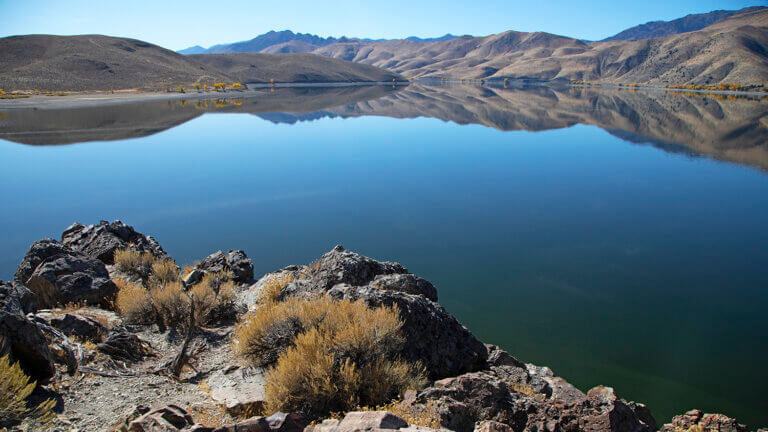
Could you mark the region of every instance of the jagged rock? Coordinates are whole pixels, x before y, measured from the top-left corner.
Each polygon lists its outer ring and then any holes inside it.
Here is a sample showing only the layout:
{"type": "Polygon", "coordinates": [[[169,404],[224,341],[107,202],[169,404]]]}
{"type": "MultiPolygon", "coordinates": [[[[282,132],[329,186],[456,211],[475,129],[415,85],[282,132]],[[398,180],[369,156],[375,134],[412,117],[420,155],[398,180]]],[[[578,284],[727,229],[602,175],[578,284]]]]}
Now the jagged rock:
{"type": "Polygon", "coordinates": [[[224,368],[216,371],[205,381],[210,389],[210,395],[212,400],[225,408],[228,413],[234,416],[239,416],[246,413],[259,412],[264,405],[265,395],[264,387],[265,381],[262,370],[250,368],[224,368]]]}
{"type": "Polygon", "coordinates": [[[397,274],[403,274],[408,273],[407,269],[398,263],[388,262],[380,262],[353,252],[345,250],[342,246],[337,245],[330,251],[322,255],[320,259],[312,265],[312,285],[318,289],[324,291],[342,283],[354,286],[362,286],[368,284],[378,275],[397,274]]]}
{"type": "Polygon", "coordinates": [[[0,281],[0,304],[6,312],[22,314],[23,315],[36,311],[37,307],[34,295],[29,289],[22,284],[17,282],[6,282],[0,281]]]}
{"type": "Polygon", "coordinates": [[[378,289],[396,291],[411,294],[421,295],[437,303],[438,297],[436,288],[428,281],[412,274],[387,274],[385,275],[377,275],[370,285],[378,289]]]}
{"type": "MultiPolygon", "coordinates": [[[[219,427],[211,430],[211,432],[303,432],[310,422],[300,413],[292,413],[288,414],[279,412],[267,417],[254,417],[232,424],[219,427]]],[[[203,432],[198,429],[193,429],[197,432],[203,432]]]]}
{"type": "Polygon", "coordinates": [[[144,407],[137,407],[132,414],[140,414],[135,418],[131,418],[131,415],[127,416],[124,423],[118,426],[117,430],[121,432],[175,432],[183,430],[192,426],[194,422],[190,414],[182,408],[176,405],[168,405],[163,407],[149,410],[144,407]]]}
{"type": "Polygon", "coordinates": [[[79,223],[75,223],[66,229],[62,234],[62,243],[93,258],[97,259],[106,264],[114,264],[114,251],[128,248],[142,252],[147,251],[158,257],[164,257],[168,255],[154,238],[137,232],[133,227],[126,225],[118,220],[112,223],[102,221],[97,225],[91,225],[85,226],[79,223]]]}
{"type": "Polygon", "coordinates": [[[409,426],[405,420],[386,411],[366,411],[364,412],[350,412],[346,414],[344,418],[340,420],[334,419],[327,419],[320,423],[305,429],[305,432],[339,432],[378,431],[395,430],[413,432],[428,432],[433,430],[428,428],[415,426],[409,426]]]}
{"type": "Polygon", "coordinates": [[[27,375],[39,382],[46,382],[55,374],[54,357],[48,345],[48,341],[38,326],[24,315],[24,298],[28,296],[23,286],[7,283],[0,283],[0,356],[10,355],[11,361],[18,361],[21,367],[27,375]]]}
{"type": "Polygon", "coordinates": [[[26,285],[34,292],[38,306],[49,307],[57,304],[78,303],[85,303],[91,305],[107,305],[118,289],[111,280],[104,264],[100,261],[87,256],[51,239],[43,239],[33,244],[17,270],[15,280],[26,285]]]}
{"type": "Polygon", "coordinates": [[[193,268],[188,274],[183,277],[182,281],[186,287],[191,287],[199,283],[202,279],[205,274],[205,272],[199,269],[193,268]]]}
{"type": "Polygon", "coordinates": [[[701,426],[702,430],[715,430],[721,432],[747,432],[748,429],[746,425],[738,423],[738,421],[722,414],[706,414],[699,410],[690,410],[684,414],[673,417],[672,422],[662,426],[659,432],[673,432],[676,430],[690,430],[694,426],[701,426]]]}
{"type": "Polygon", "coordinates": [[[244,283],[252,281],[254,277],[253,268],[253,263],[242,250],[229,250],[226,254],[221,251],[217,251],[207,257],[197,265],[197,268],[206,272],[218,272],[228,270],[232,272],[234,281],[240,283],[244,283]]]}
{"type": "Polygon", "coordinates": [[[370,287],[354,287],[346,285],[337,285],[327,292],[332,297],[338,299],[362,300],[370,307],[390,306],[397,305],[403,324],[402,332],[405,339],[403,357],[410,361],[419,361],[424,365],[431,379],[439,379],[481,369],[486,365],[487,348],[473,336],[471,332],[440,306],[420,295],[413,295],[395,291],[385,291],[370,287]]]}
{"type": "Polygon", "coordinates": [[[69,337],[75,337],[81,340],[88,340],[94,342],[101,342],[108,333],[108,329],[99,322],[91,318],[82,315],[67,313],[62,315],[58,315],[48,312],[35,314],[36,317],[42,319],[51,326],[56,328],[69,337]]]}

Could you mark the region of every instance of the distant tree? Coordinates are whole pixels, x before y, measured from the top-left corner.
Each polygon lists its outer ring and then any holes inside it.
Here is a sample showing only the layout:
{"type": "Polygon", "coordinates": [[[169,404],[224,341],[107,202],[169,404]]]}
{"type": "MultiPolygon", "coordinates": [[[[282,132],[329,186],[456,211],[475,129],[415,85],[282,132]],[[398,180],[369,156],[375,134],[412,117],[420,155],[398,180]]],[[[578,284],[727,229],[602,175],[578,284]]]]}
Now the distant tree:
{"type": "Polygon", "coordinates": [[[179,92],[181,93],[185,93],[185,90],[183,86],[179,86],[178,89],[179,92]]]}
{"type": "Polygon", "coordinates": [[[198,82],[194,84],[195,89],[199,92],[200,91],[202,86],[201,83],[198,82]]]}

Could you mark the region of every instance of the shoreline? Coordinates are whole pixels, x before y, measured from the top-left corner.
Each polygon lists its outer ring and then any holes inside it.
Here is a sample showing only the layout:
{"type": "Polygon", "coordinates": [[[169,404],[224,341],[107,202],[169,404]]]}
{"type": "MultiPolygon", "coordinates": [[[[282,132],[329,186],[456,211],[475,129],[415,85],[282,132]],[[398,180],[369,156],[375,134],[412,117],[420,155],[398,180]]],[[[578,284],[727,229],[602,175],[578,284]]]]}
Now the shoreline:
{"type": "MultiPolygon", "coordinates": [[[[122,90],[112,94],[105,91],[99,91],[76,93],[63,96],[33,95],[25,98],[13,99],[0,99],[0,110],[27,109],[49,109],[76,108],[88,106],[102,106],[149,101],[200,99],[237,98],[246,98],[269,94],[263,89],[276,88],[329,88],[379,86],[389,86],[394,84],[390,82],[334,82],[302,83],[279,83],[271,84],[267,83],[247,84],[246,90],[228,90],[221,92],[212,91],[206,92],[190,91],[185,93],[169,92],[131,91],[122,90]]],[[[408,86],[410,82],[398,81],[393,86],[401,87],[408,86]]]]}

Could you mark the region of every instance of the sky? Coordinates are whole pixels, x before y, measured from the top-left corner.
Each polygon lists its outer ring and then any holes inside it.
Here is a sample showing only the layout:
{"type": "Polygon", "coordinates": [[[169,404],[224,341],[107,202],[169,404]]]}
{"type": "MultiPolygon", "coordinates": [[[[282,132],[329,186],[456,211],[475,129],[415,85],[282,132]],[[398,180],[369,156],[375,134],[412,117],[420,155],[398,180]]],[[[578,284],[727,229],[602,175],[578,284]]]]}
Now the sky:
{"type": "Polygon", "coordinates": [[[323,36],[373,38],[434,37],[449,33],[455,34],[488,35],[508,30],[527,31],[542,31],[589,40],[600,40],[632,26],[654,20],[670,20],[692,13],[700,13],[718,9],[738,9],[749,6],[768,6],[768,0],[647,0],[637,1],[491,0],[479,1],[395,0],[374,2],[363,0],[320,1],[316,0],[265,1],[253,0],[186,1],[140,0],[124,1],[106,0],[0,0],[0,37],[24,34],[101,34],[139,39],[176,50],[195,45],[205,46],[247,40],[270,30],[289,30],[323,36]]]}

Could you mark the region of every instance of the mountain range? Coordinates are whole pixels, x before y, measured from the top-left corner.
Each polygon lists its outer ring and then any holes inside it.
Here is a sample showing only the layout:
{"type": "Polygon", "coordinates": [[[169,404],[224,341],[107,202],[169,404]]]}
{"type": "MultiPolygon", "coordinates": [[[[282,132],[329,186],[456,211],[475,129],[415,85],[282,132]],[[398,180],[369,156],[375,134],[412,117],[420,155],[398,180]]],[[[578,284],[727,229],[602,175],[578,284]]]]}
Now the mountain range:
{"type": "Polygon", "coordinates": [[[658,21],[631,28],[600,42],[590,42],[543,32],[530,33],[510,31],[484,37],[447,35],[433,40],[412,38],[395,40],[335,39],[285,32],[271,32],[247,42],[217,46],[210,49],[259,49],[262,53],[307,52],[387,69],[414,78],[491,79],[576,80],[621,83],[677,84],[730,82],[744,84],[764,84],[768,78],[768,7],[751,7],[736,11],[714,11],[710,13],[693,15],[667,22],[658,21]],[[272,39],[281,41],[273,45],[265,46],[272,39]]]}

